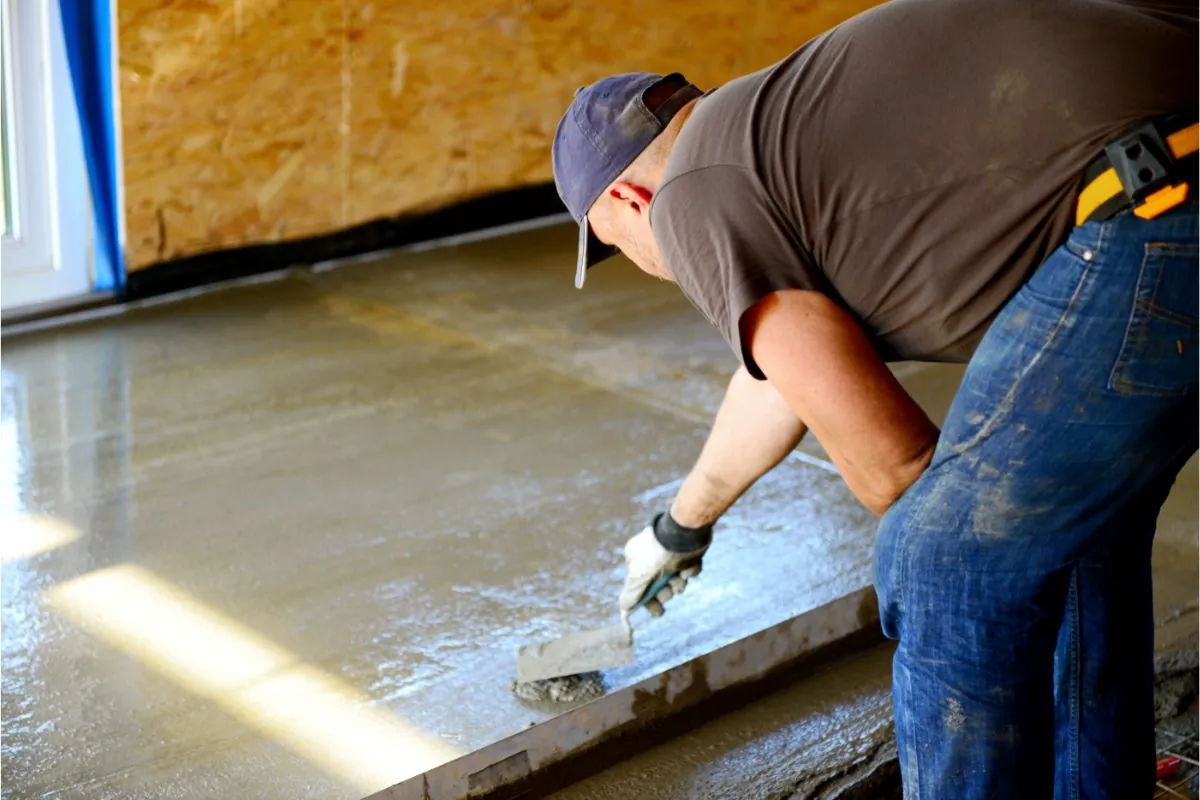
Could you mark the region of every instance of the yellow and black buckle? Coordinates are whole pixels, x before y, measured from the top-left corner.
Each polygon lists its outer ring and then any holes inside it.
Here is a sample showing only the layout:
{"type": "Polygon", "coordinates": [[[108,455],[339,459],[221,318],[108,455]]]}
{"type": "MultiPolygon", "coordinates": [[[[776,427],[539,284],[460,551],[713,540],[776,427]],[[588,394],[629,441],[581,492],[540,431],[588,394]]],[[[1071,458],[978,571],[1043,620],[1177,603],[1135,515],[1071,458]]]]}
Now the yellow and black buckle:
{"type": "Polygon", "coordinates": [[[1200,150],[1200,124],[1195,123],[1178,129],[1164,137],[1155,123],[1149,122],[1105,146],[1105,154],[1090,165],[1085,173],[1084,187],[1079,196],[1076,211],[1076,225],[1090,221],[1107,219],[1130,207],[1139,218],[1151,219],[1185,202],[1189,193],[1189,177],[1184,175],[1179,162],[1200,150]]]}

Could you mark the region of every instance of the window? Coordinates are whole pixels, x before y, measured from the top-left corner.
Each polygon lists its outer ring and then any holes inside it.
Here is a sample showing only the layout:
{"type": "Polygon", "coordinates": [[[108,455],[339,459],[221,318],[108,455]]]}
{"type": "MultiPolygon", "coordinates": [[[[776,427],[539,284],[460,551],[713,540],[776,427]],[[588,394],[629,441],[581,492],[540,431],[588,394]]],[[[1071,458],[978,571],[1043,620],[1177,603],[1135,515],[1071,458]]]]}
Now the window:
{"type": "Polygon", "coordinates": [[[1,0],[0,67],[3,82],[2,113],[2,238],[0,242],[0,304],[5,310],[82,295],[92,288],[88,262],[90,226],[86,178],[79,127],[66,60],[58,3],[1,0]]]}
{"type": "MultiPolygon", "coordinates": [[[[10,47],[5,43],[0,54],[0,237],[9,235],[12,230],[11,218],[9,213],[11,192],[9,163],[11,159],[9,141],[10,120],[9,97],[10,93],[8,89],[9,75],[7,57],[10,47]]],[[[3,38],[7,40],[7,20],[4,24],[5,34],[3,38]]]]}

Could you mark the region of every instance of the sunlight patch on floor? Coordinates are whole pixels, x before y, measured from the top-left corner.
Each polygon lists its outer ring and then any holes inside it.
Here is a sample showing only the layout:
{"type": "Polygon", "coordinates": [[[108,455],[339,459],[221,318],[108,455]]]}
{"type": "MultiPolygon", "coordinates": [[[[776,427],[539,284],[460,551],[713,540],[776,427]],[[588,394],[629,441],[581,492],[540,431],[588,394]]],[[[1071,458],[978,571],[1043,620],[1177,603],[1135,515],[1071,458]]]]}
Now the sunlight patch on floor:
{"type": "Polygon", "coordinates": [[[282,743],[326,771],[366,793],[376,791],[459,756],[460,752],[445,742],[369,705],[369,699],[334,677],[302,662],[300,658],[212,609],[141,567],[122,565],[93,572],[47,591],[48,604],[83,628],[192,692],[212,699],[245,724],[282,743]]]}

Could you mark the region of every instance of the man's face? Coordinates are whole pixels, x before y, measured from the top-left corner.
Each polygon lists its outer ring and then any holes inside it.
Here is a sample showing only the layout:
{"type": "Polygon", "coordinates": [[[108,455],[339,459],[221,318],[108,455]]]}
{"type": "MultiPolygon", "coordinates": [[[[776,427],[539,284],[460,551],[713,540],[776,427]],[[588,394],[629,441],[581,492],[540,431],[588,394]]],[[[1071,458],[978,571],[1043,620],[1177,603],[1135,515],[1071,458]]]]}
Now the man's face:
{"type": "Polygon", "coordinates": [[[649,197],[638,197],[617,181],[605,191],[588,212],[588,219],[595,234],[603,243],[615,246],[640,269],[650,275],[671,282],[675,282],[663,260],[649,223],[649,197]]]}

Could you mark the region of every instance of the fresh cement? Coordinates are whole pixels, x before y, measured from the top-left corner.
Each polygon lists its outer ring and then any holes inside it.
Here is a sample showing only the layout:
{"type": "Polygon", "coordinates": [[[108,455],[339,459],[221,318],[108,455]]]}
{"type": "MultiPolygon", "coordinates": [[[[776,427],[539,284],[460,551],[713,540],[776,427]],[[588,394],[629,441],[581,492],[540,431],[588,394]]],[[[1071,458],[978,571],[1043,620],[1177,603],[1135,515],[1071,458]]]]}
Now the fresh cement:
{"type": "MultiPolygon", "coordinates": [[[[4,544],[2,633],[4,785],[13,796],[357,798],[550,717],[561,703],[529,704],[511,692],[518,646],[609,623],[622,578],[621,544],[666,504],[695,457],[734,363],[725,345],[677,292],[617,261],[594,273],[584,293],[571,285],[575,232],[561,227],[444,250],[408,255],[160,304],[96,324],[4,340],[0,456],[4,544]]],[[[853,500],[812,441],[750,494],[720,526],[702,576],[663,618],[638,627],[635,664],[600,676],[611,691],[866,585],[875,520],[853,500]]],[[[1195,522],[1185,518],[1164,556],[1175,609],[1196,599],[1195,522]]],[[[900,365],[901,379],[936,418],[945,410],[959,374],[954,368],[900,365]]],[[[1195,504],[1193,465],[1183,503],[1195,504]]]]}
{"type": "Polygon", "coordinates": [[[607,690],[602,674],[597,671],[579,674],[541,680],[525,681],[513,681],[509,687],[517,698],[537,708],[549,706],[556,711],[575,706],[602,696],[607,690]]]}

